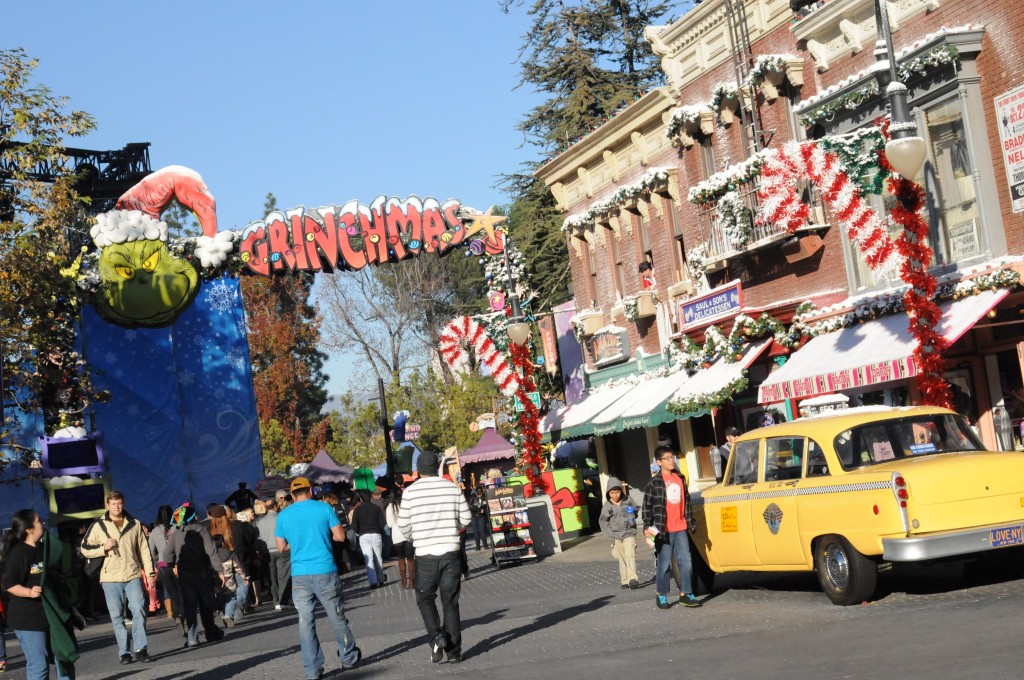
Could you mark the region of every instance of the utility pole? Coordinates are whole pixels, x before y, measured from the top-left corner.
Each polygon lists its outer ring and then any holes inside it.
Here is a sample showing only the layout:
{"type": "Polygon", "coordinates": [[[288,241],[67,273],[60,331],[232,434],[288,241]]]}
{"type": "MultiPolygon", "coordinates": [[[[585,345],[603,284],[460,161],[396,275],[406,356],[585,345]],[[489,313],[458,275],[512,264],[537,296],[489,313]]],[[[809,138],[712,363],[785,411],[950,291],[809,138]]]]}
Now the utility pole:
{"type": "Polygon", "coordinates": [[[394,456],[393,456],[390,438],[392,429],[390,424],[387,410],[384,383],[382,378],[378,378],[379,397],[381,417],[381,424],[383,429],[384,439],[384,447],[386,459],[386,474],[390,481],[390,487],[392,491],[397,485],[394,456]]]}

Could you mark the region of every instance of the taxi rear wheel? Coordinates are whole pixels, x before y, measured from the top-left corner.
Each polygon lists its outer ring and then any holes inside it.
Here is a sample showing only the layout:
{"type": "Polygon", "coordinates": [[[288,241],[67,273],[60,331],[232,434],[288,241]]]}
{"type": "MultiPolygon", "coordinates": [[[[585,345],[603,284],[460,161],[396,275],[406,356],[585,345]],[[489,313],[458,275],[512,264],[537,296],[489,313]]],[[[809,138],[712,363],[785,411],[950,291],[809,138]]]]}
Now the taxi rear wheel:
{"type": "Polygon", "coordinates": [[[835,535],[826,535],[817,540],[815,550],[815,567],[822,590],[834,604],[845,606],[860,603],[873,597],[877,583],[877,564],[854,549],[845,538],[835,535]]]}

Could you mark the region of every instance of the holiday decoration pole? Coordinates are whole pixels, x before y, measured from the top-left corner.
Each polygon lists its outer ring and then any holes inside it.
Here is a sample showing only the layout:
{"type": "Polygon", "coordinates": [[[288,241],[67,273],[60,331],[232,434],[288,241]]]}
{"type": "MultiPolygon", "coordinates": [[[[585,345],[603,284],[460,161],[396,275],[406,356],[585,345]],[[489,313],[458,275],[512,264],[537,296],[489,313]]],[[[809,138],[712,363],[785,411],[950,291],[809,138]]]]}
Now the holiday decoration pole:
{"type": "Polygon", "coordinates": [[[384,438],[384,446],[386,458],[386,474],[390,481],[390,485],[392,490],[397,487],[397,481],[395,477],[395,463],[390,440],[391,429],[387,412],[385,391],[383,378],[378,378],[378,383],[381,419],[381,424],[383,428],[384,438]]]}

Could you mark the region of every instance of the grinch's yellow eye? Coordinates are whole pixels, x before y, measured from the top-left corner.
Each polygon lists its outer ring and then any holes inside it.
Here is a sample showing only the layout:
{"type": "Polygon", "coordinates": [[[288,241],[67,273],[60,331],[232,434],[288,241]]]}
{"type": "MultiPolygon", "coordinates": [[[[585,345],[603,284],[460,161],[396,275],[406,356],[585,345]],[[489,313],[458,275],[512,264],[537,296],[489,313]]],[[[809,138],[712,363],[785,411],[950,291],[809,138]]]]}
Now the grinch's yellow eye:
{"type": "Polygon", "coordinates": [[[158,249],[144,261],[142,268],[147,272],[153,272],[158,264],[159,260],[160,251],[158,249]]]}
{"type": "Polygon", "coordinates": [[[135,275],[135,270],[133,267],[123,266],[116,266],[115,269],[116,273],[124,279],[127,280],[132,280],[135,275]]]}

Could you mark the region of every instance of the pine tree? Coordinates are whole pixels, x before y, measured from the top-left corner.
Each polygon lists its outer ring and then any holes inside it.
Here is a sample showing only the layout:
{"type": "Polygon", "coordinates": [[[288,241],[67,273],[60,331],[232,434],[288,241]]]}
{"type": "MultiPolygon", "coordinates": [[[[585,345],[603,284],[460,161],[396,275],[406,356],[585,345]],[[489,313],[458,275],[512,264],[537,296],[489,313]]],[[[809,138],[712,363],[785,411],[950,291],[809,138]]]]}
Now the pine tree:
{"type": "MultiPolygon", "coordinates": [[[[326,355],[318,349],[321,316],[310,300],[315,275],[307,272],[277,272],[272,277],[246,276],[241,278],[242,299],[246,315],[253,380],[264,450],[265,468],[279,470],[293,462],[309,461],[324,443],[328,421],[319,414],[327,398],[323,368],[326,355]]],[[[265,214],[276,209],[276,199],[268,193],[265,214]]]]}
{"type": "MultiPolygon", "coordinates": [[[[579,138],[606,122],[615,112],[640,97],[645,90],[664,81],[658,61],[643,37],[644,27],[665,19],[671,3],[642,0],[534,0],[527,11],[533,22],[521,48],[521,86],[529,86],[550,96],[528,113],[518,126],[530,143],[541,148],[545,155],[559,154],[579,138]]],[[[531,174],[541,165],[538,161],[502,178],[501,186],[514,198],[511,210],[512,236],[526,255],[532,286],[539,296],[535,311],[542,311],[571,298],[567,247],[560,229],[562,218],[546,185],[531,174]]],[[[504,11],[523,4],[518,0],[503,0],[504,11]]]]}

